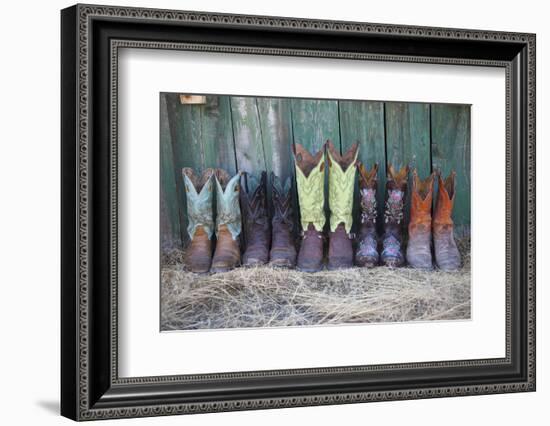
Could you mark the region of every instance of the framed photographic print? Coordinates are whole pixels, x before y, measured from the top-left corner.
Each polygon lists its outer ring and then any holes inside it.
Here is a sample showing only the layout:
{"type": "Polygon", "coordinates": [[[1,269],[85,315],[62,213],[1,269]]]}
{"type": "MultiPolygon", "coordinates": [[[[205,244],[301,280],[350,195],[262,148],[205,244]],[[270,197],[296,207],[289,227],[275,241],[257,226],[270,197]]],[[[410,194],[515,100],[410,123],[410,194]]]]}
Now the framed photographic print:
{"type": "Polygon", "coordinates": [[[535,36],[530,34],[83,5],[62,10],[62,414],[76,420],[148,416],[527,391],[535,391],[535,36]]]}

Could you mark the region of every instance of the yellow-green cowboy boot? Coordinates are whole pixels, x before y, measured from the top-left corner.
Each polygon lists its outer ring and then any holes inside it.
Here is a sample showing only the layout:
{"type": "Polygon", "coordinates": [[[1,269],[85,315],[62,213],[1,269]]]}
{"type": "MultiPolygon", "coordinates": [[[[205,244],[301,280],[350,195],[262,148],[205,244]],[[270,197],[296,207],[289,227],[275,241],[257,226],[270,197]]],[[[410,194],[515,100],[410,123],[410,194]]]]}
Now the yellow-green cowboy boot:
{"type": "Polygon", "coordinates": [[[221,169],[217,169],[215,174],[216,190],[216,204],[217,208],[216,225],[216,233],[217,241],[211,268],[211,272],[225,272],[234,268],[240,264],[240,258],[239,237],[241,233],[241,214],[239,202],[240,185],[239,183],[241,174],[239,173],[231,178],[228,173],[221,169]]]}
{"type": "Polygon", "coordinates": [[[306,272],[316,272],[321,270],[323,266],[323,230],[326,220],[324,210],[324,181],[325,177],[324,170],[325,162],[324,147],[312,156],[301,144],[294,144],[294,154],[296,169],[296,176],[300,213],[300,220],[302,231],[302,239],[297,261],[297,269],[306,272]]]}
{"type": "Polygon", "coordinates": [[[211,242],[214,230],[213,213],[213,181],[214,169],[206,169],[201,176],[197,176],[191,168],[183,168],[182,173],[185,187],[187,204],[187,214],[188,222],[187,231],[191,241],[186,251],[184,262],[189,270],[196,273],[204,273],[209,271],[212,257],[212,244],[211,242]]]}
{"type": "Polygon", "coordinates": [[[331,141],[327,141],[327,148],[329,163],[329,191],[330,223],[329,248],[328,255],[328,270],[353,267],[353,250],[351,230],[353,222],[352,210],[356,173],[356,164],[358,152],[358,147],[357,143],[353,144],[350,148],[344,155],[340,155],[333,145],[331,141]]]}

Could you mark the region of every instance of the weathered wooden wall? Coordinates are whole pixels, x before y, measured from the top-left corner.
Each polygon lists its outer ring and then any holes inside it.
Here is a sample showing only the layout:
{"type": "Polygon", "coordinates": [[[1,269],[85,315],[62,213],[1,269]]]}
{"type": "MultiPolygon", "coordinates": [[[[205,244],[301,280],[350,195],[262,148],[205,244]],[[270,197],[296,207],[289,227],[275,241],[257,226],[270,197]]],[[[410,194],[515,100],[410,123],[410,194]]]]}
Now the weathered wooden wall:
{"type": "MultiPolygon", "coordinates": [[[[359,159],[370,168],[375,162],[379,163],[379,181],[378,202],[379,212],[383,215],[383,207],[386,164],[391,163],[398,168],[408,163],[417,168],[420,176],[424,177],[439,167],[445,176],[452,170],[457,171],[457,193],[453,215],[458,235],[469,232],[470,216],[470,107],[466,105],[296,99],[214,96],[207,96],[205,105],[181,105],[178,94],[163,93],[160,97],[161,199],[161,244],[164,249],[181,247],[187,243],[186,203],[181,172],[182,167],[192,167],[200,171],[208,167],[222,167],[232,174],[239,170],[256,173],[261,170],[272,171],[284,178],[293,176],[292,143],[299,143],[316,152],[328,138],[344,152],[357,140],[360,144],[359,159]]],[[[356,201],[354,208],[359,209],[356,201]]]]}

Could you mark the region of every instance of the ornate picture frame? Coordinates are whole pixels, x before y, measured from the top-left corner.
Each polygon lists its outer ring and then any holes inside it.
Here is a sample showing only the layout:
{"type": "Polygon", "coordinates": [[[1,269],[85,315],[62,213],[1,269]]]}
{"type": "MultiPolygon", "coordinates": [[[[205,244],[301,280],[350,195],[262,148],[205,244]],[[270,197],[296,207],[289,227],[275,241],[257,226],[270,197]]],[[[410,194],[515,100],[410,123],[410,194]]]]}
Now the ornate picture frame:
{"type": "Polygon", "coordinates": [[[256,409],[530,391],[535,391],[535,34],[345,22],[87,5],[76,5],[61,12],[62,90],[62,270],[61,295],[62,337],[61,414],[75,420],[85,420],[256,409]],[[506,72],[506,356],[502,358],[413,363],[348,366],[328,366],[321,368],[122,378],[118,374],[118,313],[117,273],[118,245],[117,125],[118,51],[122,48],[178,50],[397,62],[499,67],[506,72]]]}

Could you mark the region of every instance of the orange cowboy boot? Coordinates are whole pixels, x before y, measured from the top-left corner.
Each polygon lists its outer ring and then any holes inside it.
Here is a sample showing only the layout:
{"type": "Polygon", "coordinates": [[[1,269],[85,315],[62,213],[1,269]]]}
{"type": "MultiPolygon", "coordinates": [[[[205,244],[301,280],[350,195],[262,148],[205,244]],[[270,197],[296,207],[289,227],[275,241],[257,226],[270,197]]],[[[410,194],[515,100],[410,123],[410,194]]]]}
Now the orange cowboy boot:
{"type": "Polygon", "coordinates": [[[407,249],[407,261],[413,268],[430,270],[433,269],[431,246],[431,232],[432,218],[431,214],[432,202],[434,173],[430,174],[425,180],[420,180],[415,169],[413,172],[413,178],[411,196],[410,221],[408,227],[408,231],[409,237],[407,249]]]}
{"type": "Polygon", "coordinates": [[[438,196],[432,224],[434,244],[435,260],[437,267],[442,270],[447,271],[459,270],[461,264],[460,255],[454,237],[454,224],[452,218],[452,212],[456,190],[456,174],[453,170],[450,175],[443,181],[440,170],[438,172],[438,196]]]}

